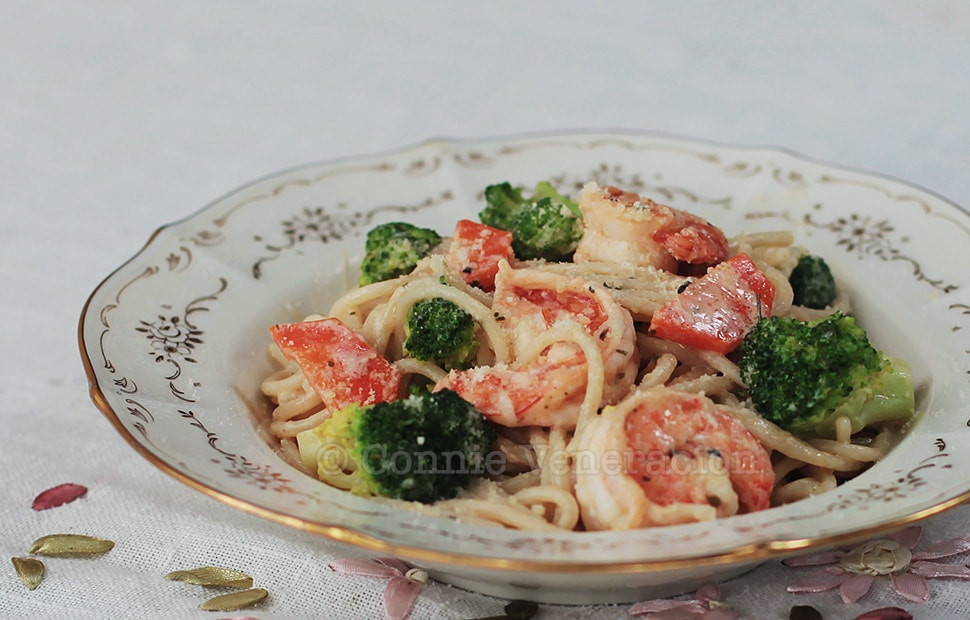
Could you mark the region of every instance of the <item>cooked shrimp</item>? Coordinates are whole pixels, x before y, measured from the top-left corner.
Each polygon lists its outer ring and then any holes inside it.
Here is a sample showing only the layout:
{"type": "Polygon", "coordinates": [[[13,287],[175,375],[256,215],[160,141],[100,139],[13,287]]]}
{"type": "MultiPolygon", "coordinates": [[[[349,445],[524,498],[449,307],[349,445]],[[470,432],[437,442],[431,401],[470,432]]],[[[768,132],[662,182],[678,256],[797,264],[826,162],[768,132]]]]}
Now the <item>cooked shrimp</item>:
{"type": "Polygon", "coordinates": [[[617,402],[628,394],[636,377],[639,360],[632,317],[604,290],[587,284],[584,280],[535,269],[513,269],[503,260],[496,278],[492,309],[508,335],[514,363],[452,372],[438,383],[435,389],[451,388],[474,404],[493,421],[504,426],[575,426],[589,385],[587,357],[573,337],[545,345],[546,336],[555,328],[572,323],[578,325],[603,368],[602,401],[609,403],[617,402]]]}
{"type": "Polygon", "coordinates": [[[648,266],[673,272],[677,269],[678,261],[694,264],[714,264],[728,257],[728,241],[721,230],[697,216],[656,202],[648,198],[610,186],[601,187],[591,181],[585,185],[579,196],[578,203],[584,217],[584,234],[575,252],[574,262],[587,262],[604,261],[648,266]]]}
{"type": "Polygon", "coordinates": [[[536,425],[574,427],[578,418],[583,394],[577,392],[576,386],[585,386],[588,377],[582,355],[573,355],[567,360],[555,360],[544,358],[523,367],[512,367],[503,364],[452,372],[436,384],[435,390],[447,388],[455,391],[466,400],[472,403],[490,420],[500,425],[511,427],[536,425]]]}
{"type": "Polygon", "coordinates": [[[618,530],[701,521],[761,510],[768,507],[774,476],[768,452],[754,436],[706,397],[677,391],[666,387],[657,387],[635,392],[617,405],[608,407],[576,432],[574,459],[575,490],[585,526],[591,530],[618,530]]]}

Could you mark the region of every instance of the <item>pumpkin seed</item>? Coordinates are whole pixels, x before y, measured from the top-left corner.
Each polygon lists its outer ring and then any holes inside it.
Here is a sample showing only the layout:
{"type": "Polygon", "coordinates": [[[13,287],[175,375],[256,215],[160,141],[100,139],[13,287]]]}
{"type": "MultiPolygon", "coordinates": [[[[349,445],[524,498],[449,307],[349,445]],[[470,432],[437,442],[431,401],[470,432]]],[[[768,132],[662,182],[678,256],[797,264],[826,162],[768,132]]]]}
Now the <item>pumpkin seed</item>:
{"type": "Polygon", "coordinates": [[[166,575],[166,579],[203,586],[241,588],[251,588],[253,584],[253,578],[245,573],[231,569],[220,567],[207,566],[192,569],[173,571],[166,575]]]}
{"type": "Polygon", "coordinates": [[[13,557],[12,561],[19,579],[25,585],[31,590],[36,589],[40,584],[43,578],[45,570],[44,564],[40,561],[33,558],[13,557]]]}
{"type": "Polygon", "coordinates": [[[199,605],[199,609],[206,611],[233,611],[245,608],[255,604],[262,600],[268,596],[268,591],[262,588],[254,588],[222,595],[212,598],[199,605]]]}
{"type": "Polygon", "coordinates": [[[58,556],[69,555],[80,556],[101,554],[111,550],[115,543],[111,541],[84,535],[74,534],[55,534],[42,537],[36,540],[29,549],[29,553],[50,556],[58,556]]]}

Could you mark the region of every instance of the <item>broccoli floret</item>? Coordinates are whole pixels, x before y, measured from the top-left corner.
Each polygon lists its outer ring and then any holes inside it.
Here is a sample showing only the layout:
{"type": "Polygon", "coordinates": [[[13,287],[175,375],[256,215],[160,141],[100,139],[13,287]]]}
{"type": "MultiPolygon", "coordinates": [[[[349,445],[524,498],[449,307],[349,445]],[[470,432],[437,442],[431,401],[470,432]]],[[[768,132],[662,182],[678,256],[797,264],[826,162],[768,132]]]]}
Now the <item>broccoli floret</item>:
{"type": "Polygon", "coordinates": [[[514,187],[507,182],[487,186],[484,193],[486,202],[486,207],[479,214],[481,222],[495,228],[510,231],[513,217],[530,201],[522,196],[521,190],[514,187]]]}
{"type": "Polygon", "coordinates": [[[541,198],[519,214],[513,221],[513,251],[517,257],[525,260],[534,259],[542,259],[556,261],[568,258],[575,249],[583,233],[582,220],[564,206],[553,201],[549,198],[541,198]]]}
{"type": "Polygon", "coordinates": [[[526,198],[519,189],[513,188],[508,182],[489,186],[485,189],[486,207],[478,215],[484,224],[513,233],[513,251],[519,259],[544,259],[554,261],[567,259],[575,249],[583,233],[582,215],[576,203],[558,192],[546,181],[537,184],[532,197],[526,198]]]}
{"type": "Polygon", "coordinates": [[[914,396],[910,368],[904,361],[887,357],[871,345],[865,332],[853,318],[838,312],[809,323],[790,318],[774,317],[760,319],[744,338],[740,363],[742,380],[747,384],[751,401],[759,414],[787,430],[804,437],[834,437],[836,419],[844,415],[850,420],[853,433],[876,423],[906,420],[914,411],[914,396]]]}
{"type": "Polygon", "coordinates": [[[403,347],[407,354],[416,359],[434,362],[446,370],[467,368],[473,361],[479,346],[476,336],[476,323],[471,314],[452,302],[440,297],[435,297],[418,301],[409,309],[405,329],[406,339],[403,347]]]}
{"type": "Polygon", "coordinates": [[[408,395],[413,396],[420,396],[433,390],[435,384],[431,379],[416,374],[412,376],[407,388],[408,395]]]}
{"type": "Polygon", "coordinates": [[[298,439],[301,450],[318,450],[311,456],[304,455],[304,461],[315,463],[320,477],[325,480],[353,469],[351,492],[360,495],[373,495],[426,503],[453,498],[474,479],[484,475],[487,455],[495,438],[494,430],[486,423],[483,414],[452,390],[412,395],[406,399],[365,406],[351,405],[337,412],[317,428],[299,434],[298,439]],[[336,451],[349,462],[341,463],[331,455],[336,451]]]}
{"type": "Polygon", "coordinates": [[[825,308],[832,304],[836,297],[836,285],[832,274],[826,262],[820,257],[809,255],[802,255],[789,278],[794,294],[793,304],[815,309],[825,308]]]}
{"type": "Polygon", "coordinates": [[[375,282],[391,279],[411,272],[421,258],[426,257],[443,239],[433,230],[401,222],[391,222],[377,226],[368,232],[365,244],[365,255],[362,262],[359,282],[361,286],[375,282]]]}

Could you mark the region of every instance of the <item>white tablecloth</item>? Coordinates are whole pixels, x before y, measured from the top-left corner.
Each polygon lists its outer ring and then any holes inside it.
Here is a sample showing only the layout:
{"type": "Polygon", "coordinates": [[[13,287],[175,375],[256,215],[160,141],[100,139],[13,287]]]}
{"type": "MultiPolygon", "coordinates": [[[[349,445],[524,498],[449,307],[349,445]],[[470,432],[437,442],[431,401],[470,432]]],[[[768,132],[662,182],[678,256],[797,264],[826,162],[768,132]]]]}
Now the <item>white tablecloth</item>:
{"type": "MultiPolygon", "coordinates": [[[[262,618],[380,617],[383,581],[332,574],[325,564],[354,550],[238,512],[183,486],[136,455],[90,402],[77,348],[77,321],[84,299],[103,277],[137,251],[156,227],[192,213],[215,197],[259,175],[308,161],[383,151],[437,136],[478,137],[574,128],[621,128],[652,130],[729,143],[781,145],[822,160],[877,171],[922,185],[966,207],[970,202],[970,4],[963,0],[672,2],[311,2],[143,0],[38,1],[0,4],[0,351],[0,472],[0,556],[22,556],[33,539],[59,530],[100,534],[119,544],[101,558],[50,560],[44,584],[31,592],[18,581],[8,558],[0,572],[0,618],[168,618],[231,617],[196,610],[206,593],[162,578],[169,570],[217,563],[246,570],[272,594],[264,605],[241,614],[262,618]],[[29,504],[40,490],[68,480],[91,488],[83,500],[38,513],[29,504]]],[[[724,598],[747,618],[786,618],[792,605],[812,605],[831,618],[850,618],[872,608],[897,605],[922,618],[967,618],[970,601],[968,582],[933,580],[928,603],[909,603],[881,582],[858,604],[843,607],[835,593],[787,595],[785,585],[804,573],[773,561],[723,587],[724,598]]],[[[432,582],[418,601],[412,618],[465,618],[498,614],[505,602],[432,582]]],[[[926,541],[970,535],[970,508],[960,507],[924,522],[926,541]]],[[[628,606],[542,607],[538,618],[608,618],[625,616],[628,606]]]]}

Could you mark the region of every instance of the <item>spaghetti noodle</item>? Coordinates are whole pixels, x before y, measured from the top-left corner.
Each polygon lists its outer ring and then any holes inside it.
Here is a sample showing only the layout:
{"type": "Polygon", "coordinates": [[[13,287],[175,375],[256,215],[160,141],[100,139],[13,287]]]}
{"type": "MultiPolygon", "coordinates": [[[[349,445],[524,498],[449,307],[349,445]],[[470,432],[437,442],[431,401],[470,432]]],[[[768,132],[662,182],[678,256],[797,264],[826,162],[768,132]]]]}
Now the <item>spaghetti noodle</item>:
{"type": "MultiPolygon", "coordinates": [[[[747,401],[740,370],[731,356],[660,338],[649,330],[650,317],[697,278],[644,264],[603,260],[609,250],[587,246],[582,253],[586,262],[507,261],[501,264],[494,293],[472,286],[446,265],[444,246],[422,260],[409,275],[352,289],[334,303],[327,315],[342,320],[406,377],[421,377],[439,386],[454,382],[455,373],[408,356],[404,350],[406,313],[416,302],[437,297],[449,300],[474,317],[481,343],[472,373],[529,371],[541,386],[548,373],[562,373],[563,395],[534,394],[535,400],[550,398],[548,407],[520,421],[489,414],[499,434],[492,449],[501,453],[504,470],[474,482],[459,497],[430,504],[400,503],[421,513],[510,528],[544,531],[641,526],[709,518],[723,511],[720,502],[744,506],[745,492],[718,492],[728,478],[715,470],[729,462],[728,445],[710,449],[709,471],[691,471],[695,487],[709,486],[710,511],[693,506],[667,507],[661,522],[609,523],[609,511],[590,510],[577,492],[577,479],[593,468],[603,468],[603,454],[585,454],[596,441],[580,439],[588,427],[605,437],[608,432],[599,421],[604,409],[631,398],[673,398],[674,393],[702,398],[711,421],[740,426],[770,457],[770,503],[775,506],[824,492],[879,460],[895,442],[895,428],[868,430],[853,437],[847,420],[837,420],[835,439],[802,440],[757,414],[747,401]],[[557,307],[560,316],[540,330],[521,304],[524,295],[541,293],[570,300],[590,311],[571,315],[557,307]]],[[[829,308],[815,310],[794,305],[788,277],[803,252],[788,231],[739,235],[727,241],[727,256],[747,255],[775,288],[771,314],[807,320],[851,309],[844,289],[829,308]]],[[[331,415],[299,367],[272,344],[269,353],[278,370],[264,380],[261,391],[274,403],[270,428],[289,456],[297,455],[296,435],[320,424],[331,415]]],[[[355,484],[352,468],[325,480],[338,488],[349,489],[355,484]]],[[[589,491],[621,506],[625,500],[604,487],[589,491]]],[[[630,477],[628,465],[616,477],[601,476],[605,486],[630,477]]],[[[676,454],[665,462],[676,464],[676,454]]]]}

